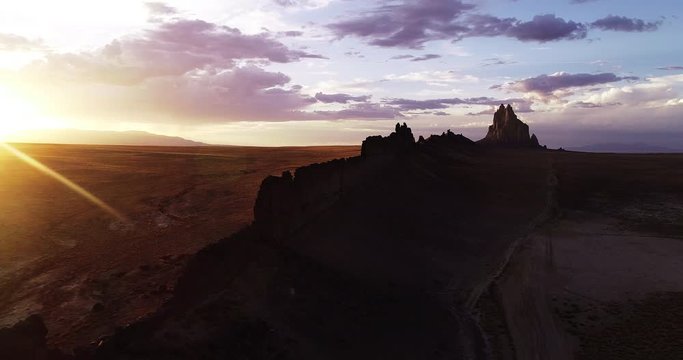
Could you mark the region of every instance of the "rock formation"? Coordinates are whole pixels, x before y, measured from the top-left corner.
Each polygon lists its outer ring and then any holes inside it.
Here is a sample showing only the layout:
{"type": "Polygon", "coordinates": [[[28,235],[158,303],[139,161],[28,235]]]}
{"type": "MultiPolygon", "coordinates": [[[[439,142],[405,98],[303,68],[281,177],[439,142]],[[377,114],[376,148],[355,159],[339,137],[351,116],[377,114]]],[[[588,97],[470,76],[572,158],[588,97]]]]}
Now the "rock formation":
{"type": "Polygon", "coordinates": [[[473,148],[477,144],[468,138],[461,134],[455,134],[450,129],[440,135],[431,135],[428,139],[424,139],[421,135],[418,144],[421,145],[442,145],[447,146],[452,148],[463,149],[473,148]]]}
{"type": "Polygon", "coordinates": [[[315,164],[264,179],[254,207],[254,223],[229,238],[211,245],[194,255],[176,284],[172,298],[158,312],[104,340],[90,358],[98,360],[139,359],[369,359],[388,358],[399,359],[485,358],[486,344],[471,307],[479,296],[480,284],[489,280],[490,267],[523,232],[545,202],[545,192],[539,190],[546,182],[546,162],[538,161],[544,154],[524,151],[524,159],[531,159],[528,166],[477,151],[478,146],[465,137],[449,131],[417,142],[408,126],[399,124],[389,137],[370,137],[363,143],[362,156],[315,164]],[[500,178],[506,178],[507,187],[497,186],[500,178]]]}
{"type": "Polygon", "coordinates": [[[403,154],[415,148],[415,139],[410,128],[405,123],[401,124],[397,123],[394,132],[387,137],[377,136],[373,136],[369,137],[362,143],[361,154],[362,157],[391,154],[392,155],[398,155],[403,154]]]}
{"type": "Polygon", "coordinates": [[[483,145],[505,147],[522,147],[539,148],[540,146],[536,135],[529,136],[529,126],[520,120],[518,118],[509,103],[506,108],[502,103],[494,115],[493,123],[489,128],[486,137],[478,142],[483,145]]]}
{"type": "Polygon", "coordinates": [[[48,331],[41,317],[37,315],[33,315],[9,328],[4,329],[0,329],[0,358],[18,360],[60,360],[69,358],[56,351],[48,349],[46,342],[46,338],[48,331]]]}

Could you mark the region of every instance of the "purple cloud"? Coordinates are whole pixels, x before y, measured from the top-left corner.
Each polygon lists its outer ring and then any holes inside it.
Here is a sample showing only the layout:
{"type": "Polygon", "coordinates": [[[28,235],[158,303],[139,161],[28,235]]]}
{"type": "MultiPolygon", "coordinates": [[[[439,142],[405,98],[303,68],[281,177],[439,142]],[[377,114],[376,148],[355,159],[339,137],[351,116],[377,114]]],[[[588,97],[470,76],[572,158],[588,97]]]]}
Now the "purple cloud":
{"type": "Polygon", "coordinates": [[[425,110],[436,110],[445,109],[455,105],[475,105],[496,106],[505,103],[514,104],[517,112],[531,112],[530,101],[523,99],[498,99],[487,97],[475,97],[473,98],[446,98],[438,99],[418,100],[398,98],[384,100],[384,104],[393,106],[402,111],[425,110]]]}
{"type": "Polygon", "coordinates": [[[663,67],[659,67],[656,69],[661,70],[673,71],[678,70],[683,70],[683,66],[667,66],[663,67]]]}
{"type": "Polygon", "coordinates": [[[506,88],[514,91],[528,93],[535,93],[544,96],[550,96],[554,91],[569,89],[569,88],[589,86],[610,83],[625,80],[636,80],[639,78],[632,76],[620,77],[612,73],[587,74],[587,73],[572,74],[561,72],[556,74],[546,75],[542,75],[521,80],[505,85],[496,85],[490,88],[496,89],[501,88],[506,88]]]}
{"type": "Polygon", "coordinates": [[[515,38],[521,41],[532,41],[541,42],[582,39],[586,37],[587,31],[586,25],[557,17],[552,14],[538,15],[529,21],[522,21],[515,18],[499,18],[491,15],[469,14],[476,6],[457,0],[404,0],[398,3],[385,3],[369,11],[369,15],[365,15],[327,25],[339,38],[354,36],[365,39],[369,44],[384,47],[400,47],[420,49],[428,41],[448,39],[456,41],[469,37],[488,37],[505,36],[515,38]]]}
{"type": "Polygon", "coordinates": [[[595,21],[590,26],[606,31],[612,31],[635,32],[653,31],[657,30],[661,24],[661,21],[653,22],[646,22],[640,19],[630,18],[619,16],[610,15],[595,21]]]}
{"type": "Polygon", "coordinates": [[[489,58],[483,60],[482,66],[486,67],[490,66],[503,65],[514,64],[517,62],[515,61],[509,61],[504,59],[498,58],[489,58]]]}
{"type": "Polygon", "coordinates": [[[443,56],[436,54],[428,54],[421,56],[412,58],[410,61],[417,62],[421,61],[425,61],[433,59],[441,58],[443,56]]]}
{"type": "Polygon", "coordinates": [[[544,42],[560,40],[569,40],[582,39],[586,37],[587,33],[585,25],[572,21],[567,21],[552,14],[534,16],[533,20],[526,22],[517,22],[503,34],[515,38],[521,41],[533,41],[544,42]]]}
{"type": "Polygon", "coordinates": [[[453,22],[467,11],[474,9],[474,5],[466,4],[459,0],[406,0],[399,4],[385,3],[374,9],[370,10],[369,14],[327,25],[340,38],[348,36],[355,36],[367,39],[370,44],[385,47],[393,47],[422,48],[423,44],[431,40],[453,38],[455,34],[466,31],[466,27],[453,22]]]}
{"type": "Polygon", "coordinates": [[[277,33],[280,35],[286,37],[298,37],[303,35],[303,32],[301,31],[291,30],[293,31],[284,31],[277,33]]]}
{"type": "Polygon", "coordinates": [[[282,43],[272,38],[268,34],[248,35],[241,33],[238,29],[218,25],[200,20],[177,19],[158,23],[152,28],[137,36],[131,36],[113,41],[97,52],[73,54],[49,54],[43,62],[34,63],[30,70],[47,75],[58,74],[83,81],[123,84],[138,83],[146,79],[163,76],[176,76],[200,69],[211,72],[233,68],[238,60],[247,60],[251,59],[281,63],[295,62],[305,58],[323,58],[322,56],[291,49],[282,43]]]}
{"type": "Polygon", "coordinates": [[[147,8],[150,14],[154,16],[167,15],[177,14],[177,9],[162,2],[145,2],[144,4],[147,8]]]}
{"type": "Polygon", "coordinates": [[[588,109],[601,108],[610,106],[621,105],[620,103],[612,103],[598,104],[590,102],[579,101],[571,104],[573,107],[578,108],[588,109]]]}
{"type": "Polygon", "coordinates": [[[375,103],[362,103],[351,105],[349,108],[337,111],[315,111],[315,115],[322,119],[329,119],[333,120],[344,119],[392,119],[405,117],[399,110],[393,107],[375,103]]]}
{"type": "Polygon", "coordinates": [[[45,48],[41,40],[35,40],[29,39],[25,37],[13,34],[5,33],[0,33],[0,51],[24,51],[39,50],[45,48]]]}
{"type": "Polygon", "coordinates": [[[370,95],[360,96],[354,96],[347,94],[340,93],[334,94],[326,94],[319,92],[315,94],[315,99],[323,103],[337,103],[346,104],[350,102],[366,102],[370,99],[370,95]]]}
{"type": "Polygon", "coordinates": [[[572,21],[567,21],[552,14],[536,15],[532,20],[524,22],[514,18],[500,18],[488,15],[472,15],[467,20],[470,30],[462,36],[469,37],[477,36],[486,37],[506,36],[517,39],[521,41],[526,41],[545,42],[563,40],[574,40],[586,38],[587,33],[586,25],[572,21]]]}

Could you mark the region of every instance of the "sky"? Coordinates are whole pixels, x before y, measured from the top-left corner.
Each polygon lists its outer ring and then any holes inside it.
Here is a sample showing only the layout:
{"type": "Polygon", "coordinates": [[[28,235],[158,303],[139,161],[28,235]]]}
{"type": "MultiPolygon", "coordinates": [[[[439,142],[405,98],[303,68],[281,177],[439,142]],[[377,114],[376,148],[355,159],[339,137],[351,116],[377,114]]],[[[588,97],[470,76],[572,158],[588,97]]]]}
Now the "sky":
{"type": "Polygon", "coordinates": [[[170,0],[165,2],[66,0],[24,0],[0,4],[0,138],[11,139],[13,133],[34,129],[71,128],[90,130],[139,130],[217,144],[266,145],[359,144],[366,136],[389,133],[396,122],[406,122],[418,136],[450,130],[476,140],[484,136],[496,106],[508,102],[547,146],[579,146],[597,143],[638,143],[683,148],[683,8],[681,0],[481,0],[170,0]]]}

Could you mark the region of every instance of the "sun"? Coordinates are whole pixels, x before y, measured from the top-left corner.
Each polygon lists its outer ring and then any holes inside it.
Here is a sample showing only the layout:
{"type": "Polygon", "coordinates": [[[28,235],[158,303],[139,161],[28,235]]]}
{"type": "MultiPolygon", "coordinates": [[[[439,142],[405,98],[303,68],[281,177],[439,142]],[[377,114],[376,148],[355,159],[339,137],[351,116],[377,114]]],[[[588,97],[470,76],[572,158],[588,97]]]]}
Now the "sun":
{"type": "Polygon", "coordinates": [[[9,139],[11,135],[20,131],[34,129],[42,129],[59,127],[60,122],[46,118],[40,115],[35,106],[25,99],[15,94],[8,88],[0,85],[0,141],[5,141],[9,139]]]}

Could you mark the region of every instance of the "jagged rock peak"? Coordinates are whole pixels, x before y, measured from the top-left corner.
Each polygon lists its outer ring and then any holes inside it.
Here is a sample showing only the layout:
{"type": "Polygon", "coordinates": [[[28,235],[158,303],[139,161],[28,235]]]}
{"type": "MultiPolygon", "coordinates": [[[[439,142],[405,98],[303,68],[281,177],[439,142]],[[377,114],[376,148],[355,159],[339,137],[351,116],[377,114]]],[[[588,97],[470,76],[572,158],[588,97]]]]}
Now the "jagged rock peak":
{"type": "Polygon", "coordinates": [[[481,144],[494,146],[517,147],[540,147],[537,137],[529,135],[529,126],[523,122],[518,118],[510,104],[506,106],[501,104],[497,111],[494,113],[493,124],[489,127],[488,132],[485,138],[479,141],[481,144]]]}
{"type": "Polygon", "coordinates": [[[416,142],[412,130],[408,127],[406,123],[401,124],[397,123],[395,127],[395,131],[387,137],[377,136],[370,136],[363,141],[361,149],[361,156],[385,155],[390,154],[398,155],[415,148],[416,142]]]}
{"type": "Polygon", "coordinates": [[[388,137],[396,137],[408,143],[414,143],[415,141],[412,131],[407,125],[405,122],[403,124],[397,123],[395,127],[395,132],[389,135],[391,136],[388,137]]]}

